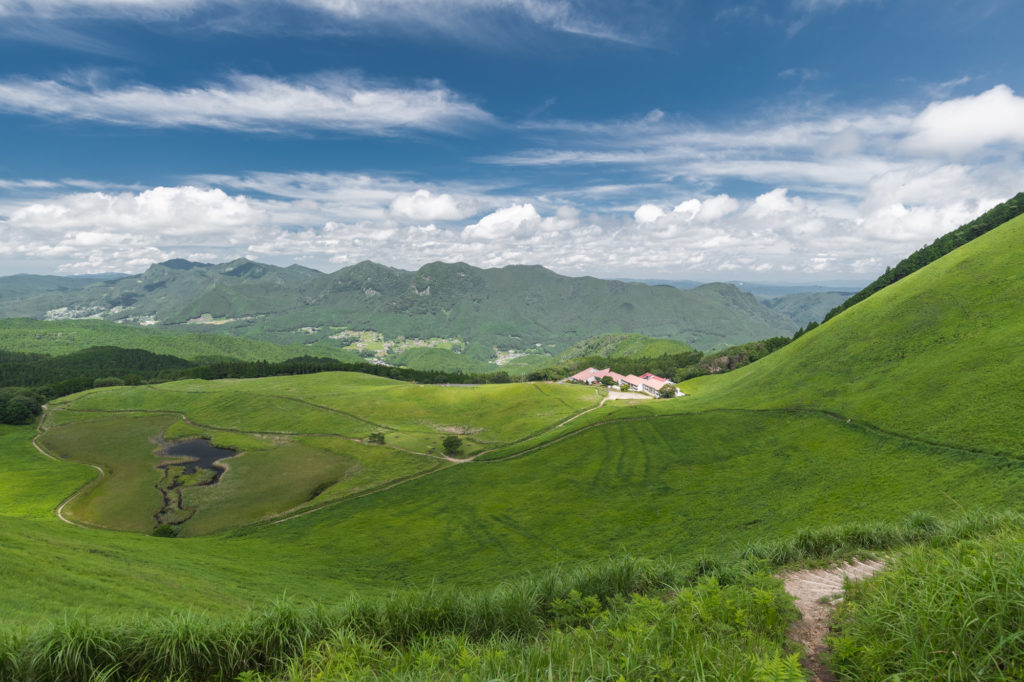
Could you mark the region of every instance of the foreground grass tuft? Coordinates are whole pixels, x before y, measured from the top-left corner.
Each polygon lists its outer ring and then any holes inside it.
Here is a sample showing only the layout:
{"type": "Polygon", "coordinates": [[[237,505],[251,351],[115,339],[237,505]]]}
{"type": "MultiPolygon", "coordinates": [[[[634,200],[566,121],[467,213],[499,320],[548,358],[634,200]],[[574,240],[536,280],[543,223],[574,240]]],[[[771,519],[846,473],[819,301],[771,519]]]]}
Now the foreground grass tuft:
{"type": "Polygon", "coordinates": [[[858,680],[932,680],[936,679],[1005,680],[1024,680],[1024,539],[1019,530],[1005,530],[981,539],[969,539],[938,547],[923,545],[901,555],[889,569],[870,581],[849,587],[846,602],[837,614],[838,634],[832,638],[833,667],[842,677],[858,680]]]}

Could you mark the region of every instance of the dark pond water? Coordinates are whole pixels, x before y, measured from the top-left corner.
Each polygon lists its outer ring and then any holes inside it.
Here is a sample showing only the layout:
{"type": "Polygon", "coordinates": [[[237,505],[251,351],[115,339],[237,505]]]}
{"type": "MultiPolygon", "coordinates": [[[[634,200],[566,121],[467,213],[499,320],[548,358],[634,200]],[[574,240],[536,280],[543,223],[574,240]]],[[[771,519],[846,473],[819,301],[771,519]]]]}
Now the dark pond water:
{"type": "MultiPolygon", "coordinates": [[[[223,469],[213,464],[219,460],[231,457],[237,454],[235,450],[213,447],[207,439],[194,439],[169,446],[163,454],[167,456],[192,458],[191,461],[178,463],[174,465],[185,467],[184,475],[190,475],[200,469],[215,470],[219,473],[223,469]]],[[[161,468],[169,466],[165,463],[161,468]]]]}

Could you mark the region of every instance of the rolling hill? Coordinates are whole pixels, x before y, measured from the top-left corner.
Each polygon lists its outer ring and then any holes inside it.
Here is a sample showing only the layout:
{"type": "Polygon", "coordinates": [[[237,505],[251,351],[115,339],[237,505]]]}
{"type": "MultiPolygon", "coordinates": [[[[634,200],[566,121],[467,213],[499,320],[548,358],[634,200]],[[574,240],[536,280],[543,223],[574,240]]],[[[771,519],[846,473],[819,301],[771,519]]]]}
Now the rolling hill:
{"type": "MultiPolygon", "coordinates": [[[[223,661],[245,640],[266,648],[288,627],[305,633],[283,654],[297,679],[346,674],[371,678],[413,664],[412,680],[482,670],[480,661],[511,660],[527,649],[562,676],[607,654],[600,675],[645,680],[676,659],[745,662],[737,677],[784,667],[785,600],[776,602],[771,573],[779,563],[869,548],[887,550],[899,562],[900,543],[934,539],[933,551],[951,551],[1002,521],[939,521],[963,513],[1019,511],[1024,494],[1024,432],[1017,414],[1024,399],[1019,346],[1024,323],[1024,216],[1003,224],[873,295],[764,359],[731,373],[686,382],[686,399],[598,402],[594,388],[537,384],[486,387],[422,386],[346,374],[98,389],[66,398],[51,407],[39,443],[56,461],[33,451],[29,427],[1,427],[0,617],[12,625],[61,618],[69,607],[108,618],[99,625],[76,619],[25,634],[11,629],[0,634],[0,662],[47,661],[44,651],[93,652],[83,641],[118,651],[167,652],[160,676],[177,676],[187,656],[223,661]],[[153,441],[208,436],[241,452],[218,484],[195,491],[194,536],[171,539],[72,526],[51,515],[60,503],[76,520],[144,531],[129,497],[153,496],[153,441]],[[623,551],[685,565],[639,580],[631,562],[566,579],[536,576],[562,562],[603,561],[623,551]],[[322,608],[277,612],[267,638],[245,606],[275,599],[286,587],[293,600],[345,605],[350,615],[331,622],[322,608]],[[473,462],[436,461],[427,448],[458,431],[473,462]],[[141,610],[183,610],[199,605],[223,620],[184,616],[175,630],[141,610]],[[678,641],[684,623],[697,624],[693,653],[668,656],[659,641],[678,641]],[[740,642],[768,621],[776,624],[761,660],[740,642]],[[564,652],[592,634],[579,659],[564,652]],[[663,620],[661,609],[682,609],[678,620],[663,620]],[[371,600],[397,589],[413,590],[380,602],[371,600]],[[385,445],[365,443],[373,433],[384,433],[385,445]],[[99,480],[90,463],[108,471],[99,480]]],[[[244,663],[230,669],[285,675],[283,663],[244,663]]],[[[875,652],[857,644],[844,652],[848,669],[875,652]]]]}

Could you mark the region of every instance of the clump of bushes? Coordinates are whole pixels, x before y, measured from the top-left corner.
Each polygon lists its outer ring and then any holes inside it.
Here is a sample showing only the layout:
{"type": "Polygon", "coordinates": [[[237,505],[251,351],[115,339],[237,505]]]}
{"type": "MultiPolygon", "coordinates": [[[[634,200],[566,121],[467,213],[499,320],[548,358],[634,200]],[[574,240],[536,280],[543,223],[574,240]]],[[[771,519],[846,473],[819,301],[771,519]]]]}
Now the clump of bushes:
{"type": "Polygon", "coordinates": [[[0,423],[11,424],[27,424],[34,420],[42,411],[42,406],[45,401],[42,395],[32,389],[17,387],[0,388],[0,423]]]}

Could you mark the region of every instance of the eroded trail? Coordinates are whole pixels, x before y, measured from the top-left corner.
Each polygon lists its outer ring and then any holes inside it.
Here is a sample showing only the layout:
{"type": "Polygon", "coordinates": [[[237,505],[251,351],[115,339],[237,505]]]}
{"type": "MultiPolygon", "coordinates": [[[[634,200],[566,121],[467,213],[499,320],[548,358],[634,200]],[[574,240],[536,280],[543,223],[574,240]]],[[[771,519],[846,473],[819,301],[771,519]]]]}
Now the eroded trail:
{"type": "Polygon", "coordinates": [[[804,663],[816,682],[830,682],[836,679],[820,659],[825,649],[824,639],[828,632],[828,624],[836,603],[841,601],[844,582],[847,578],[852,581],[861,580],[884,568],[885,564],[881,561],[852,559],[852,561],[824,569],[805,569],[782,575],[786,591],[795,598],[795,604],[803,617],[789,628],[789,637],[805,649],[804,663]]]}

